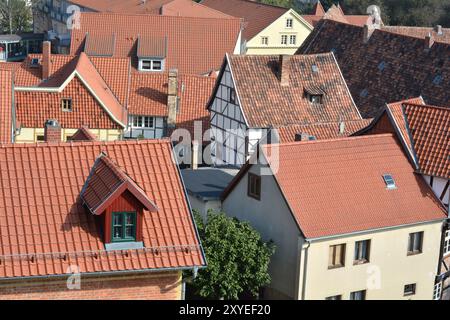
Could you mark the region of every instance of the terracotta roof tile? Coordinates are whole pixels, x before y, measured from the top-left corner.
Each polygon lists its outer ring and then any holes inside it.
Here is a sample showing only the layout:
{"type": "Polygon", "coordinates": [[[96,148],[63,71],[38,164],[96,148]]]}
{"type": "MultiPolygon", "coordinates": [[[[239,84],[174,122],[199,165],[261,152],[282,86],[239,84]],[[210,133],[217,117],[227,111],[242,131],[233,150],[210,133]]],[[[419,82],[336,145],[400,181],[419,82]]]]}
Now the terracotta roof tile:
{"type": "Polygon", "coordinates": [[[13,138],[12,136],[13,124],[13,95],[14,97],[13,88],[13,76],[11,71],[5,70],[0,70],[0,144],[5,143],[11,143],[13,138]]]}
{"type": "Polygon", "coordinates": [[[146,38],[167,37],[167,56],[165,64],[167,70],[177,68],[181,73],[204,74],[210,71],[219,69],[222,59],[226,52],[234,52],[240,31],[240,20],[235,18],[217,19],[170,16],[113,14],[107,13],[82,13],[80,19],[81,28],[72,32],[71,47],[71,54],[77,54],[83,50],[86,34],[98,36],[108,36],[115,33],[116,40],[115,44],[114,57],[132,57],[133,65],[137,69],[137,43],[139,37],[146,38]],[[201,44],[208,43],[208,50],[204,50],[201,44]],[[134,22],[139,19],[139,24],[134,22]]]}
{"type": "Polygon", "coordinates": [[[200,266],[205,264],[179,173],[172,159],[172,149],[169,140],[146,140],[108,143],[94,142],[71,143],[54,145],[42,144],[32,144],[0,146],[0,252],[0,277],[40,276],[58,274],[65,274],[69,265],[78,265],[82,273],[90,272],[189,267],[200,266]],[[155,203],[159,210],[155,212],[144,212],[143,231],[143,240],[145,249],[106,252],[93,216],[83,207],[80,193],[98,155],[105,151],[109,158],[121,168],[145,193],[155,203]]]}
{"type": "Polygon", "coordinates": [[[235,82],[237,94],[249,126],[261,128],[276,127],[294,124],[305,124],[317,122],[336,122],[342,120],[357,120],[361,119],[332,53],[313,55],[299,55],[290,57],[289,85],[282,86],[277,73],[280,65],[279,56],[244,56],[232,55],[228,58],[235,82]],[[324,92],[322,104],[313,104],[305,96],[305,90],[312,87],[317,88],[324,92]]]}
{"type": "Polygon", "coordinates": [[[363,28],[330,20],[322,20],[302,45],[297,53],[302,54],[319,53],[333,51],[357,105],[363,117],[374,117],[386,103],[416,97],[421,95],[427,103],[450,108],[450,60],[446,58],[450,53],[450,44],[436,41],[430,49],[426,49],[424,39],[401,35],[382,30],[374,30],[368,42],[364,45],[363,28]]]}
{"type": "Polygon", "coordinates": [[[293,125],[281,127],[277,128],[281,143],[294,142],[297,134],[306,134],[310,136],[314,136],[317,140],[332,139],[342,138],[347,137],[360,130],[366,127],[371,123],[372,119],[362,119],[360,120],[354,120],[344,121],[343,124],[344,131],[341,134],[341,122],[323,123],[316,123],[305,125],[293,125]]]}
{"type": "MultiPolygon", "coordinates": [[[[283,144],[278,146],[279,156],[278,172],[275,173],[275,177],[288,203],[301,230],[307,238],[316,238],[361,231],[445,219],[446,212],[427,184],[414,170],[393,135],[384,134],[352,138],[283,144]],[[393,190],[387,190],[382,174],[391,174],[395,181],[397,188],[393,190]],[[331,201],[322,201],[327,198],[331,201]]],[[[266,154],[268,153],[267,147],[263,146],[266,154]]]]}
{"type": "MultiPolygon", "coordinates": [[[[209,113],[206,106],[215,82],[215,78],[193,75],[189,75],[183,74],[179,76],[179,112],[177,115],[176,127],[189,130],[192,136],[194,135],[194,121],[202,121],[203,132],[209,129],[209,113]]],[[[167,99],[168,85],[168,73],[138,73],[136,72],[132,74],[129,113],[137,115],[147,115],[167,117],[168,115],[167,99]]]]}
{"type": "Polygon", "coordinates": [[[450,179],[450,158],[449,154],[450,146],[450,109],[431,106],[408,103],[403,103],[402,107],[408,130],[409,136],[412,140],[412,147],[417,158],[420,170],[424,175],[436,176],[450,179]]]}
{"type": "Polygon", "coordinates": [[[68,137],[68,141],[97,141],[98,139],[98,137],[91,132],[86,126],[83,126],[75,132],[71,137],[68,137]]]}
{"type": "Polygon", "coordinates": [[[253,1],[245,0],[229,0],[225,1],[221,0],[202,0],[202,4],[206,6],[222,12],[232,16],[242,18],[244,22],[243,38],[247,40],[251,39],[289,10],[288,8],[285,8],[253,1]]]}
{"type": "Polygon", "coordinates": [[[319,1],[313,9],[313,14],[309,15],[302,15],[303,18],[314,27],[317,25],[320,20],[324,19],[328,19],[359,26],[362,26],[366,24],[371,22],[368,15],[345,15],[342,9],[339,5],[337,6],[333,4],[329,9],[325,12],[319,1]]]}
{"type": "Polygon", "coordinates": [[[442,33],[437,32],[436,28],[426,27],[422,27],[400,26],[382,26],[382,30],[398,34],[403,35],[424,39],[427,35],[431,34],[435,41],[450,43],[450,28],[441,28],[442,33]]]}

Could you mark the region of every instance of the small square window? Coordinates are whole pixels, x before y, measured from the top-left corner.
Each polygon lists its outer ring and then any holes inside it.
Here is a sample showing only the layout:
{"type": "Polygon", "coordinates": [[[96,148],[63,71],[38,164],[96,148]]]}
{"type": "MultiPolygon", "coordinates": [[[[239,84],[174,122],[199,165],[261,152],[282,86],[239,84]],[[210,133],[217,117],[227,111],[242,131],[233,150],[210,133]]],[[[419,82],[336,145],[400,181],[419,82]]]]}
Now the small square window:
{"type": "Polygon", "coordinates": [[[289,18],[286,20],[286,28],[292,28],[293,26],[293,19],[289,18]]]}
{"type": "Polygon", "coordinates": [[[345,265],[345,257],[346,245],[344,244],[340,244],[336,245],[333,245],[329,247],[329,259],[328,268],[331,269],[337,268],[346,266],[345,265]]]}
{"type": "Polygon", "coordinates": [[[361,290],[359,291],[351,292],[350,296],[350,300],[365,300],[366,298],[366,290],[361,290]]]}
{"type": "Polygon", "coordinates": [[[45,138],[44,135],[37,135],[36,138],[36,142],[41,143],[41,142],[45,142],[45,138]]]}
{"type": "Polygon", "coordinates": [[[153,63],[153,70],[162,70],[162,62],[159,60],[154,60],[153,63]]]}
{"type": "Polygon", "coordinates": [[[112,212],[112,242],[117,242],[136,241],[136,212],[112,212]]]}
{"type": "Polygon", "coordinates": [[[71,112],[72,110],[72,99],[68,98],[63,98],[61,101],[61,105],[62,111],[67,112],[71,112]]]}
{"type": "Polygon", "coordinates": [[[416,284],[408,284],[404,286],[404,296],[408,296],[413,295],[416,293],[416,284]]]}
{"type": "Polygon", "coordinates": [[[387,190],[388,189],[397,189],[395,181],[392,175],[390,174],[383,174],[383,178],[385,182],[387,190]]]}
{"type": "Polygon", "coordinates": [[[409,234],[408,245],[408,250],[407,254],[410,255],[414,255],[422,253],[423,237],[423,232],[417,232],[415,233],[411,233],[409,234]]]}
{"type": "Polygon", "coordinates": [[[248,196],[257,200],[261,200],[261,177],[251,173],[249,173],[248,176],[248,196]]]}

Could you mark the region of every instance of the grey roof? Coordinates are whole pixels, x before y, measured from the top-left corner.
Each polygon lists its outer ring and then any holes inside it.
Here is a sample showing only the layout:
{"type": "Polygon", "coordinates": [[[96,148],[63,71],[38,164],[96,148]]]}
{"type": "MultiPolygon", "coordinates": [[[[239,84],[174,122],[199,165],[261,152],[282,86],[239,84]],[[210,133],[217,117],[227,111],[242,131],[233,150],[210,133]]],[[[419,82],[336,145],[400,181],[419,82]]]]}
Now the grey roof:
{"type": "Polygon", "coordinates": [[[238,172],[240,169],[228,168],[200,168],[196,170],[186,169],[181,171],[186,188],[188,193],[202,200],[218,200],[224,190],[238,172]]]}
{"type": "Polygon", "coordinates": [[[7,42],[12,42],[24,40],[44,40],[44,34],[27,33],[23,33],[21,34],[0,34],[0,41],[7,42]]]}

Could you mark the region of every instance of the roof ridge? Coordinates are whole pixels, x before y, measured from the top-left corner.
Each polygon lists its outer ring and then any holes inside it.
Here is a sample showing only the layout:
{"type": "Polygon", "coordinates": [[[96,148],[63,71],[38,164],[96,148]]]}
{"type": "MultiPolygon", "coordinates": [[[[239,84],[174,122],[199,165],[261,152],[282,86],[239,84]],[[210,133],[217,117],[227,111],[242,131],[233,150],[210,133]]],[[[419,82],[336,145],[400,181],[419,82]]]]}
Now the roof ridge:
{"type": "Polygon", "coordinates": [[[372,121],[372,119],[368,118],[370,119],[361,118],[363,119],[356,119],[337,121],[318,122],[308,123],[300,124],[302,123],[296,123],[278,126],[273,128],[274,129],[284,128],[296,126],[306,126],[323,125],[338,124],[344,122],[344,123],[355,122],[368,121],[372,121]]]}
{"type": "MultiPolygon", "coordinates": [[[[283,146],[298,145],[309,144],[307,145],[335,142],[349,141],[362,140],[366,140],[373,139],[373,140],[384,137],[394,137],[394,134],[390,133],[387,133],[383,134],[369,135],[359,136],[345,137],[339,138],[325,139],[319,140],[303,141],[289,142],[285,143],[271,144],[270,147],[271,148],[274,146],[283,146]]],[[[269,146],[265,146],[266,149],[269,146]]]]}
{"type": "Polygon", "coordinates": [[[141,17],[145,17],[148,19],[168,19],[191,20],[200,20],[198,21],[207,20],[223,20],[236,21],[236,20],[240,22],[241,18],[233,17],[235,16],[223,17],[191,17],[187,16],[165,15],[158,15],[143,13],[129,13],[107,12],[81,12],[81,15],[90,15],[97,16],[101,15],[106,16],[127,16],[134,17],[132,16],[141,17]]]}
{"type": "Polygon", "coordinates": [[[403,102],[402,104],[401,102],[401,106],[410,106],[422,108],[428,108],[441,110],[446,111],[450,111],[450,109],[445,107],[438,106],[425,104],[420,104],[407,102],[403,102]]]}

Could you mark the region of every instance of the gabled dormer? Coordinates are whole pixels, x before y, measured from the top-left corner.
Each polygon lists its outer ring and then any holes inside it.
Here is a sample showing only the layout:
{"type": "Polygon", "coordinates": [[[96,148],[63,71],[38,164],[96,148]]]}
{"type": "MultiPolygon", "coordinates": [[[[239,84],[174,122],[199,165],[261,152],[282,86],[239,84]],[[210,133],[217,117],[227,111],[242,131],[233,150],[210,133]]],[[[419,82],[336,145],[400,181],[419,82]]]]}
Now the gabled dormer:
{"type": "Polygon", "coordinates": [[[115,163],[103,152],[96,160],[85,183],[81,192],[81,197],[85,205],[91,214],[97,216],[106,250],[138,249],[143,247],[142,225],[144,212],[156,212],[158,209],[152,200],[150,200],[144,190],[139,186],[115,163]]]}
{"type": "Polygon", "coordinates": [[[165,68],[168,47],[167,37],[143,37],[139,36],[137,46],[138,68],[139,71],[148,72],[163,72],[165,68]]]}

